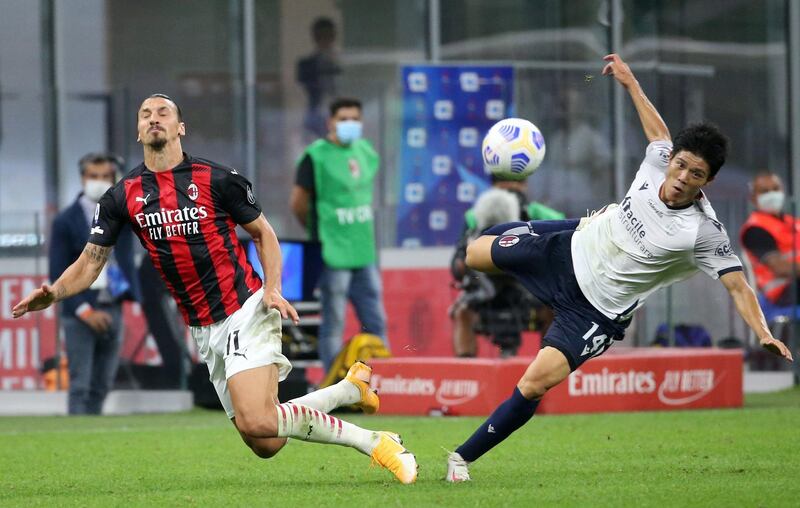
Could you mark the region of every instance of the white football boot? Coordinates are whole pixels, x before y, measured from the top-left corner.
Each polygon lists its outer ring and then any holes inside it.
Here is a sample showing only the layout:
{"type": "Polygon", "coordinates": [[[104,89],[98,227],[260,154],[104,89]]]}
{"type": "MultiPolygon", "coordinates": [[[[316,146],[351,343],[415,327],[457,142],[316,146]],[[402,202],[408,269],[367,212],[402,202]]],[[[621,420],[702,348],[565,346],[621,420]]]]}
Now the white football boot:
{"type": "Polygon", "coordinates": [[[451,452],[448,457],[448,468],[445,480],[452,483],[463,482],[471,480],[468,469],[468,462],[463,459],[458,452],[451,452]]]}

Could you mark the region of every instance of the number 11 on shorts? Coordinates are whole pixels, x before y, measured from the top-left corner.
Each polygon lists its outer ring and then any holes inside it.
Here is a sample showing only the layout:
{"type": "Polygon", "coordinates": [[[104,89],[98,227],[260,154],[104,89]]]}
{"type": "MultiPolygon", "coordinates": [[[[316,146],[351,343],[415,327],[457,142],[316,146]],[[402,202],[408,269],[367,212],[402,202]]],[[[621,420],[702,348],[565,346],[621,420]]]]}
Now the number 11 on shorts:
{"type": "Polygon", "coordinates": [[[233,341],[234,349],[234,353],[239,350],[239,330],[235,330],[229,333],[227,338],[226,351],[226,355],[229,355],[230,353],[231,342],[233,341]]]}

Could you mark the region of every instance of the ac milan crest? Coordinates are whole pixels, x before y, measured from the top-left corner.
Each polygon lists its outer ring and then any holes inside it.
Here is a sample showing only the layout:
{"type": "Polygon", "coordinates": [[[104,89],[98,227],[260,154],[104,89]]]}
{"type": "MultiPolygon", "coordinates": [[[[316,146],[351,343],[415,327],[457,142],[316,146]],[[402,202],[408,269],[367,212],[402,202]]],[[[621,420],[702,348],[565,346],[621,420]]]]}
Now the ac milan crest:
{"type": "Polygon", "coordinates": [[[196,184],[192,183],[188,186],[187,190],[188,196],[191,200],[195,201],[199,196],[199,190],[196,184]]]}

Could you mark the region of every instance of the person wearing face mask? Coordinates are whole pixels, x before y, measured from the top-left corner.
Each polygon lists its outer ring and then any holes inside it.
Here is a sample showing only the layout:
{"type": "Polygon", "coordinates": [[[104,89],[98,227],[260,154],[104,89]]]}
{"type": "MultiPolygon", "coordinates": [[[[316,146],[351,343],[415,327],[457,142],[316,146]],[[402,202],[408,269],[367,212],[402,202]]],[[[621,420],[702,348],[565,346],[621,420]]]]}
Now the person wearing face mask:
{"type": "MultiPolygon", "coordinates": [[[[108,264],[89,289],[64,300],[61,306],[61,322],[64,332],[70,379],[68,397],[68,414],[73,415],[101,413],[103,402],[112,385],[116,373],[120,348],[121,304],[124,299],[138,298],[139,290],[134,268],[132,236],[129,231],[120,237],[115,252],[115,261],[108,264]]],[[[121,165],[118,157],[105,153],[89,153],[79,160],[82,190],[74,202],[55,217],[49,244],[49,277],[54,281],[80,256],[90,235],[90,227],[98,208],[98,201],[115,182],[117,167],[121,165]]]]}
{"type": "Polygon", "coordinates": [[[759,291],[772,303],[781,306],[793,305],[791,282],[794,276],[795,267],[800,260],[800,220],[784,212],[785,195],[782,181],[777,174],[763,170],[756,175],[750,185],[751,193],[751,202],[755,208],[742,227],[740,233],[741,242],[752,265],[759,291]]]}
{"type": "Polygon", "coordinates": [[[346,305],[348,298],[354,306],[363,331],[381,337],[387,346],[385,321],[380,274],[376,264],[377,259],[374,230],[373,203],[374,180],[379,168],[379,156],[370,143],[362,137],[361,104],[357,99],[341,98],[331,103],[327,136],[309,145],[299,159],[296,181],[290,197],[290,206],[297,219],[306,227],[310,239],[321,243],[324,269],[320,279],[322,318],[318,339],[319,355],[327,371],[341,347],[346,305]]]}

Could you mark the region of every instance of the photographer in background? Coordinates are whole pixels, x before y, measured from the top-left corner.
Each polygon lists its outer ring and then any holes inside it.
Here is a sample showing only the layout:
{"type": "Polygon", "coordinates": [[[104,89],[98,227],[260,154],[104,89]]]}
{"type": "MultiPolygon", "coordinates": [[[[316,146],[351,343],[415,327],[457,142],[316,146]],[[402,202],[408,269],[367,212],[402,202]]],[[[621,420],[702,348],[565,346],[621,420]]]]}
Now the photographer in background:
{"type": "Polygon", "coordinates": [[[565,215],[538,202],[527,202],[527,180],[511,180],[492,174],[492,187],[481,194],[476,201],[474,206],[465,213],[465,226],[451,262],[451,272],[461,292],[449,312],[454,327],[453,340],[454,355],[460,357],[475,357],[478,351],[476,333],[490,336],[493,343],[500,348],[502,357],[514,356],[521,343],[521,332],[528,329],[531,318],[531,311],[535,310],[536,328],[544,333],[553,319],[552,310],[541,304],[512,278],[506,275],[490,275],[468,269],[465,263],[467,244],[485,229],[494,225],[515,221],[564,219],[565,215]]]}
{"type": "MultiPolygon", "coordinates": [[[[64,300],[61,306],[61,321],[64,332],[69,373],[68,414],[101,414],[103,402],[113,382],[117,369],[121,345],[122,301],[126,299],[139,299],[138,283],[135,272],[133,254],[133,238],[129,229],[120,237],[111,259],[89,289],[64,300]]],[[[74,202],[55,217],[49,244],[49,278],[54,281],[80,256],[90,235],[90,227],[99,209],[98,201],[115,182],[122,163],[118,157],[109,153],[89,153],[80,159],[79,164],[82,186],[82,190],[74,202]]]]}

